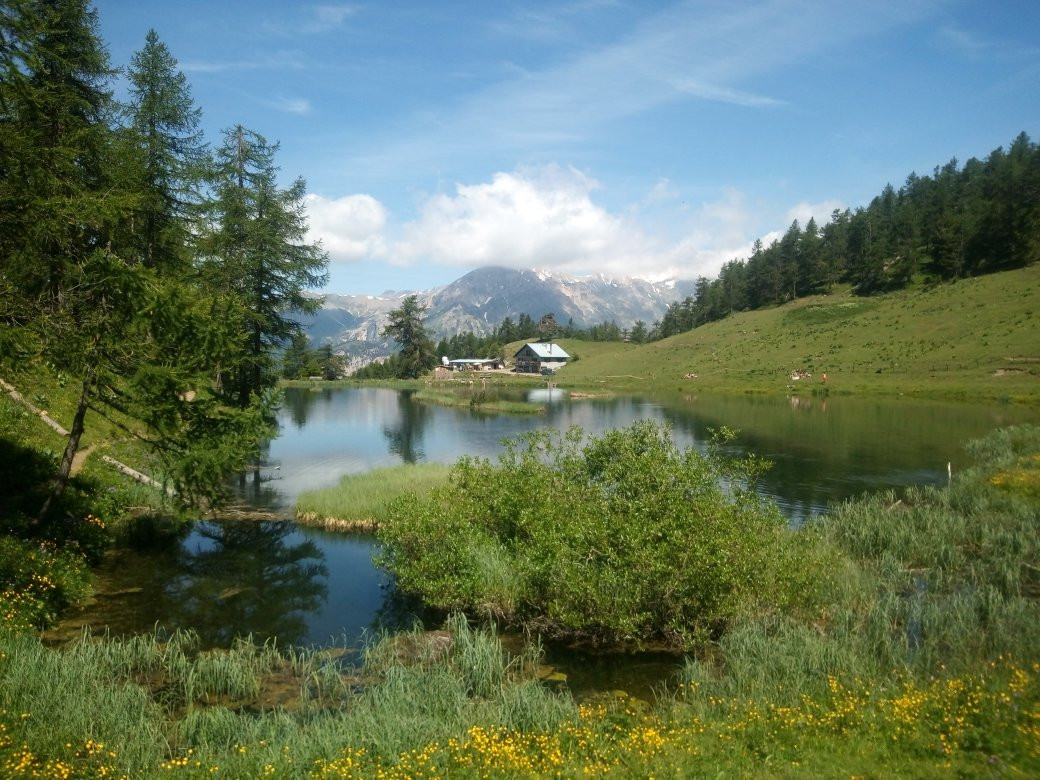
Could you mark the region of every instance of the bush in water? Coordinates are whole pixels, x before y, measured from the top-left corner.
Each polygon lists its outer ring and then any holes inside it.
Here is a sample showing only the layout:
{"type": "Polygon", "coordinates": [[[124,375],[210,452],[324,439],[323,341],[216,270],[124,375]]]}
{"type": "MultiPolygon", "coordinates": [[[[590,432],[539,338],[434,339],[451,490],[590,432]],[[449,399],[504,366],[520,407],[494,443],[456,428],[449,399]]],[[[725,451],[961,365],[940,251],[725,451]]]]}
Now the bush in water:
{"type": "Polygon", "coordinates": [[[486,613],[550,633],[607,641],[663,639],[681,646],[718,632],[738,613],[768,608],[790,609],[810,603],[827,581],[816,536],[791,533],[777,507],[754,492],[754,480],[768,465],[753,457],[734,459],[723,456],[718,445],[732,434],[724,431],[705,453],[676,448],[667,429],[651,421],[643,421],[586,441],[582,431],[528,433],[509,442],[497,465],[486,459],[464,457],[454,467],[448,485],[425,497],[407,496],[392,505],[380,535],[385,545],[384,563],[395,573],[398,585],[436,607],[486,613]]]}

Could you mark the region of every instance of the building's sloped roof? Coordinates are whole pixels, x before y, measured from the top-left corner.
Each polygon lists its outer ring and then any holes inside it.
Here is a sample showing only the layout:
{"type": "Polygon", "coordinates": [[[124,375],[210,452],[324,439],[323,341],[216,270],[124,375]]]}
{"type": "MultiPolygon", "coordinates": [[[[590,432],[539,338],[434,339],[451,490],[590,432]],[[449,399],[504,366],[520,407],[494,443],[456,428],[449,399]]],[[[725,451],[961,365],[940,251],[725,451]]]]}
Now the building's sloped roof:
{"type": "Polygon", "coordinates": [[[530,348],[539,358],[550,359],[568,358],[570,357],[558,344],[550,343],[537,342],[527,344],[515,353],[518,354],[525,348],[530,348]]]}

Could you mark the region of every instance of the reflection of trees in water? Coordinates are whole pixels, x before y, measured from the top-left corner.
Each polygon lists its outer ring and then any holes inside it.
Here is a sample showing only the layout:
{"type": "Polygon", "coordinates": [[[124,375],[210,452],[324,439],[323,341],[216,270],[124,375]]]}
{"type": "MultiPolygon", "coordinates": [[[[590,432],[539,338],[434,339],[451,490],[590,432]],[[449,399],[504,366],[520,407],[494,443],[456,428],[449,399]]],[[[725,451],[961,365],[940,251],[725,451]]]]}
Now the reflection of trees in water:
{"type": "Polygon", "coordinates": [[[398,591],[392,580],[386,585],[386,595],[382,604],[373,617],[371,628],[377,635],[382,631],[398,632],[411,630],[417,626],[421,628],[439,627],[446,617],[443,612],[426,608],[419,598],[398,591]]]}
{"type": "Polygon", "coordinates": [[[415,463],[424,459],[425,455],[421,446],[425,429],[430,420],[430,411],[425,405],[412,401],[410,391],[403,391],[397,394],[398,415],[395,426],[384,426],[383,433],[387,440],[389,452],[400,457],[406,463],[415,463]]]}
{"type": "Polygon", "coordinates": [[[270,470],[263,466],[258,466],[238,475],[234,488],[235,495],[242,501],[251,506],[259,508],[276,508],[281,504],[282,498],[278,490],[270,485],[271,482],[280,479],[279,472],[270,470]]]}
{"type": "Polygon", "coordinates": [[[287,538],[294,526],[280,521],[199,523],[195,532],[205,540],[196,550],[183,550],[178,573],[165,588],[170,605],[169,614],[174,615],[179,625],[195,627],[205,645],[227,647],[236,636],[250,634],[260,638],[275,637],[281,643],[300,644],[308,634],[305,613],[318,611],[327,597],[327,569],[322,551],[310,540],[292,543],[287,538]]]}
{"type": "Polygon", "coordinates": [[[270,508],[275,509],[283,508],[283,500],[279,490],[268,483],[282,479],[278,463],[272,465],[269,459],[271,440],[260,442],[255,463],[231,480],[229,487],[233,495],[242,502],[254,507],[264,509],[270,508]]]}
{"type": "Polygon", "coordinates": [[[310,410],[318,400],[328,401],[331,396],[331,391],[327,389],[317,390],[294,389],[286,391],[283,395],[283,406],[289,413],[290,419],[297,428],[303,428],[306,424],[310,410]]]}
{"type": "Polygon", "coordinates": [[[904,436],[913,429],[922,409],[891,404],[829,404],[826,397],[793,397],[785,399],[712,399],[704,398],[690,399],[692,407],[668,407],[668,417],[674,429],[693,439],[699,448],[711,438],[712,429],[727,426],[738,431],[737,438],[723,449],[728,455],[740,456],[752,452],[773,464],[757,481],[762,492],[775,496],[789,518],[798,522],[838,501],[869,491],[934,481],[932,473],[922,471],[919,464],[928,462],[934,435],[904,436]],[[902,447],[894,448],[882,444],[900,435],[902,447]]]}

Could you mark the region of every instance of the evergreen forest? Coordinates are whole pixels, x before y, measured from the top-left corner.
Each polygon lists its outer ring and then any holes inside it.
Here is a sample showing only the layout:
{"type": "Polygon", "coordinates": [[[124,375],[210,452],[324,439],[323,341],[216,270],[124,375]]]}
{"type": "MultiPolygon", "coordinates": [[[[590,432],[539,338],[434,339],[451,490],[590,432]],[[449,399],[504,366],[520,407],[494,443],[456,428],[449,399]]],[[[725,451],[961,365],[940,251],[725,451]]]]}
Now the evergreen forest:
{"type": "Polygon", "coordinates": [[[802,227],[796,219],[781,237],[766,246],[756,240],[750,257],[726,262],[715,279],[698,278],[695,294],[671,305],[651,334],[652,339],[665,338],[737,312],[758,309],[829,291],[836,284],[847,284],[859,295],[867,296],[904,288],[916,282],[934,283],[1024,267],[1040,259],[1040,147],[1023,131],[1008,146],[995,149],[982,161],[972,157],[962,166],[954,159],[924,177],[912,172],[898,191],[889,184],[865,207],[834,211],[822,229],[812,218],[802,227]]]}
{"type": "Polygon", "coordinates": [[[278,375],[277,354],[302,333],[294,315],[314,312],[322,301],[303,292],[324,283],[328,258],[320,246],[308,242],[302,178],[284,185],[276,161],[278,146],[256,131],[236,124],[211,146],[200,129],[201,114],[175,58],[153,30],[128,64],[114,67],[99,36],[97,15],[86,0],[13,0],[0,6],[0,365],[7,374],[35,364],[77,390],[78,400],[66,446],[47,496],[41,496],[35,522],[42,523],[60,501],[91,410],[125,424],[127,434],[146,443],[160,462],[158,470],[176,495],[190,502],[216,495],[226,476],[249,458],[270,419],[278,375]],[[113,97],[118,83],[126,88],[123,101],[113,97]]]}

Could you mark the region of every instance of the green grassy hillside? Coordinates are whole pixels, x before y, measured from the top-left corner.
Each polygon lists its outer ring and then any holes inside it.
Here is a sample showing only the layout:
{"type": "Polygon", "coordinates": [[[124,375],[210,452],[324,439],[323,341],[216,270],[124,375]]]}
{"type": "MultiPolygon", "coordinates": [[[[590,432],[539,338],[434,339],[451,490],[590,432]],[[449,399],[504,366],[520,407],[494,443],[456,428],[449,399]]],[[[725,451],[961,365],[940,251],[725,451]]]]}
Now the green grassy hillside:
{"type": "Polygon", "coordinates": [[[863,299],[846,291],[803,299],[779,307],[737,314],[671,338],[639,347],[625,344],[589,344],[563,339],[564,348],[581,357],[558,374],[559,385],[575,387],[599,386],[616,390],[689,391],[695,388],[747,392],[785,392],[796,387],[803,392],[820,389],[826,372],[828,392],[876,393],[968,398],[997,398],[1040,403],[1040,265],[1029,268],[863,299]],[[812,373],[809,379],[791,380],[794,370],[812,373]]]}

